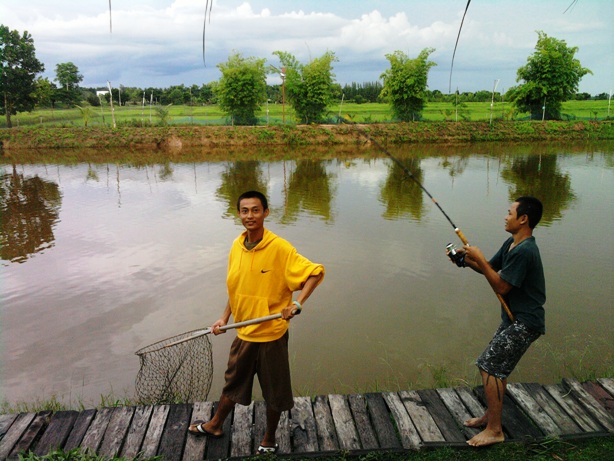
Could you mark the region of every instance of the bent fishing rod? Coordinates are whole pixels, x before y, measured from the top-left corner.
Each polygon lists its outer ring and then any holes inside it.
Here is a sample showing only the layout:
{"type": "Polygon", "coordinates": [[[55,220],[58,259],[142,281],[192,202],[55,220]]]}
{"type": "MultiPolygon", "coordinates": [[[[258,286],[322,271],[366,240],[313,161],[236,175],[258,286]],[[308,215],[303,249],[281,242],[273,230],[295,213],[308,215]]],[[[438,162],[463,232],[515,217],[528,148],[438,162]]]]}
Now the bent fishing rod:
{"type": "MultiPolygon", "coordinates": [[[[463,243],[469,246],[469,242],[461,230],[452,220],[449,216],[443,209],[439,203],[435,198],[424,186],[409,170],[401,161],[394,156],[383,146],[365,131],[359,127],[357,123],[351,121],[344,118],[345,117],[338,116],[339,120],[347,124],[354,126],[354,128],[370,142],[389,157],[392,161],[398,165],[408,177],[414,181],[431,200],[441,212],[454,229],[455,232],[463,243]]],[[[514,317],[509,307],[501,295],[495,292],[498,299],[509,318],[513,323],[514,317]]]]}

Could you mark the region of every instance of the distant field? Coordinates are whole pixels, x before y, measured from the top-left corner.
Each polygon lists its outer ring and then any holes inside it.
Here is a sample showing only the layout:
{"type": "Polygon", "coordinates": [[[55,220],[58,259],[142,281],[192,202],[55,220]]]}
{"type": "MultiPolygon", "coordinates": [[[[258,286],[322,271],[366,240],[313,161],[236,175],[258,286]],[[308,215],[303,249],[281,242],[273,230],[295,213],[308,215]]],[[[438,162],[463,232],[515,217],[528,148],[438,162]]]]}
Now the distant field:
{"type": "MultiPolygon", "coordinates": [[[[483,103],[465,103],[457,112],[451,103],[428,103],[422,115],[422,119],[427,121],[460,120],[483,121],[493,119],[523,119],[528,114],[512,114],[509,103],[495,102],[491,110],[490,102],[483,103]]],[[[30,113],[20,113],[12,117],[13,127],[38,125],[53,126],[84,126],[84,118],[78,108],[73,109],[53,110],[49,109],[37,110],[30,113]]],[[[360,123],[388,122],[394,120],[388,104],[369,103],[365,104],[344,103],[330,106],[328,116],[332,120],[339,115],[360,123]]],[[[209,124],[224,125],[230,123],[230,119],[215,105],[209,106],[169,106],[168,123],[184,125],[197,124],[209,124]]],[[[113,115],[117,125],[159,125],[161,120],[154,107],[125,106],[114,108],[113,115]]],[[[566,117],[584,120],[605,119],[608,115],[608,100],[597,101],[571,101],[564,103],[562,112],[566,117]]],[[[258,116],[260,125],[273,124],[281,124],[284,117],[284,108],[279,104],[269,104],[267,109],[264,105],[258,116]]],[[[109,106],[90,108],[88,126],[112,125],[112,114],[109,106]]],[[[286,104],[285,111],[286,124],[295,123],[293,110],[286,104]]],[[[6,127],[6,120],[2,116],[0,127],[6,127]]],[[[610,115],[614,115],[614,107],[610,115]]]]}

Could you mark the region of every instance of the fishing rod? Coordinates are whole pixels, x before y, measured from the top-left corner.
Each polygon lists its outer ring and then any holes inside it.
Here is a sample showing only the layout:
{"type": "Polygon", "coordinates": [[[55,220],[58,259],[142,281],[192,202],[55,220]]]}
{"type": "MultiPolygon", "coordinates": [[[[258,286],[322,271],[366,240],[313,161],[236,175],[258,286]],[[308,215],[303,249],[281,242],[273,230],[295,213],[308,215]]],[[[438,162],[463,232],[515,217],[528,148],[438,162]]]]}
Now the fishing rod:
{"type": "MultiPolygon", "coordinates": [[[[455,232],[463,243],[464,245],[469,245],[469,241],[461,230],[452,220],[449,216],[443,209],[439,203],[435,198],[424,186],[409,170],[401,161],[394,156],[383,146],[365,131],[359,127],[357,123],[351,121],[344,118],[345,117],[338,116],[339,120],[347,124],[351,125],[372,144],[384,153],[395,163],[402,169],[404,173],[418,185],[431,200],[441,212],[454,229],[455,232]]],[[[509,307],[503,298],[499,293],[495,293],[501,305],[512,322],[514,321],[514,317],[509,307]]]]}

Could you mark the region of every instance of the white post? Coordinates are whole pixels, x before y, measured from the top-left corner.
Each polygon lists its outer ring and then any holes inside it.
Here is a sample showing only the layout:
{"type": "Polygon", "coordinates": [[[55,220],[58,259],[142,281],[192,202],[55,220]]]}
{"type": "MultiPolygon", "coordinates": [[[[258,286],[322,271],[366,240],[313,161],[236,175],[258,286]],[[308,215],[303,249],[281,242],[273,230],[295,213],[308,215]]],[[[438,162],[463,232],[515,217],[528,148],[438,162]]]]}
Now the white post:
{"type": "Polygon", "coordinates": [[[493,87],[491,103],[490,112],[490,124],[492,124],[493,113],[494,105],[494,96],[496,88],[500,80],[501,79],[497,79],[494,81],[494,85],[493,87]]]}
{"type": "Polygon", "coordinates": [[[109,81],[107,82],[108,86],[110,95],[110,101],[112,120],[112,124],[114,129],[116,128],[116,124],[114,114],[114,109],[112,97],[112,90],[110,82],[109,81]]]}

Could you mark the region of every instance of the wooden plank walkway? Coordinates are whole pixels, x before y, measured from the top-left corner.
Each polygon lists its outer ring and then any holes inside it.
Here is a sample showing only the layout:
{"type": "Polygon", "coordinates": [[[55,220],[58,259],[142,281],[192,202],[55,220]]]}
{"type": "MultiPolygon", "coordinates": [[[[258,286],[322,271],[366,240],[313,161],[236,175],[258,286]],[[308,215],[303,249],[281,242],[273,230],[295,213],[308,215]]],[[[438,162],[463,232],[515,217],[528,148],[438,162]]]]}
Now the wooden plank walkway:
{"type": "MultiPolygon", "coordinates": [[[[59,448],[67,450],[78,448],[107,457],[146,458],[158,455],[168,461],[187,461],[249,457],[254,454],[264,432],[265,402],[258,401],[246,406],[238,406],[226,421],[224,438],[211,439],[187,434],[189,422],[196,419],[209,420],[217,406],[213,401],[192,404],[103,408],[98,410],[46,412],[0,415],[0,460],[16,459],[21,451],[42,455],[59,448]]],[[[351,395],[323,395],[313,398],[295,397],[295,407],[282,415],[278,432],[279,453],[312,457],[323,454],[348,453],[383,450],[396,451],[441,446],[463,446],[478,431],[462,425],[465,419],[481,415],[485,408],[480,387],[473,389],[465,387],[351,395]]],[[[547,437],[577,438],[595,436],[614,435],[614,378],[605,378],[585,383],[565,378],[560,384],[510,383],[504,406],[503,422],[507,441],[538,440],[547,437]]]]}

